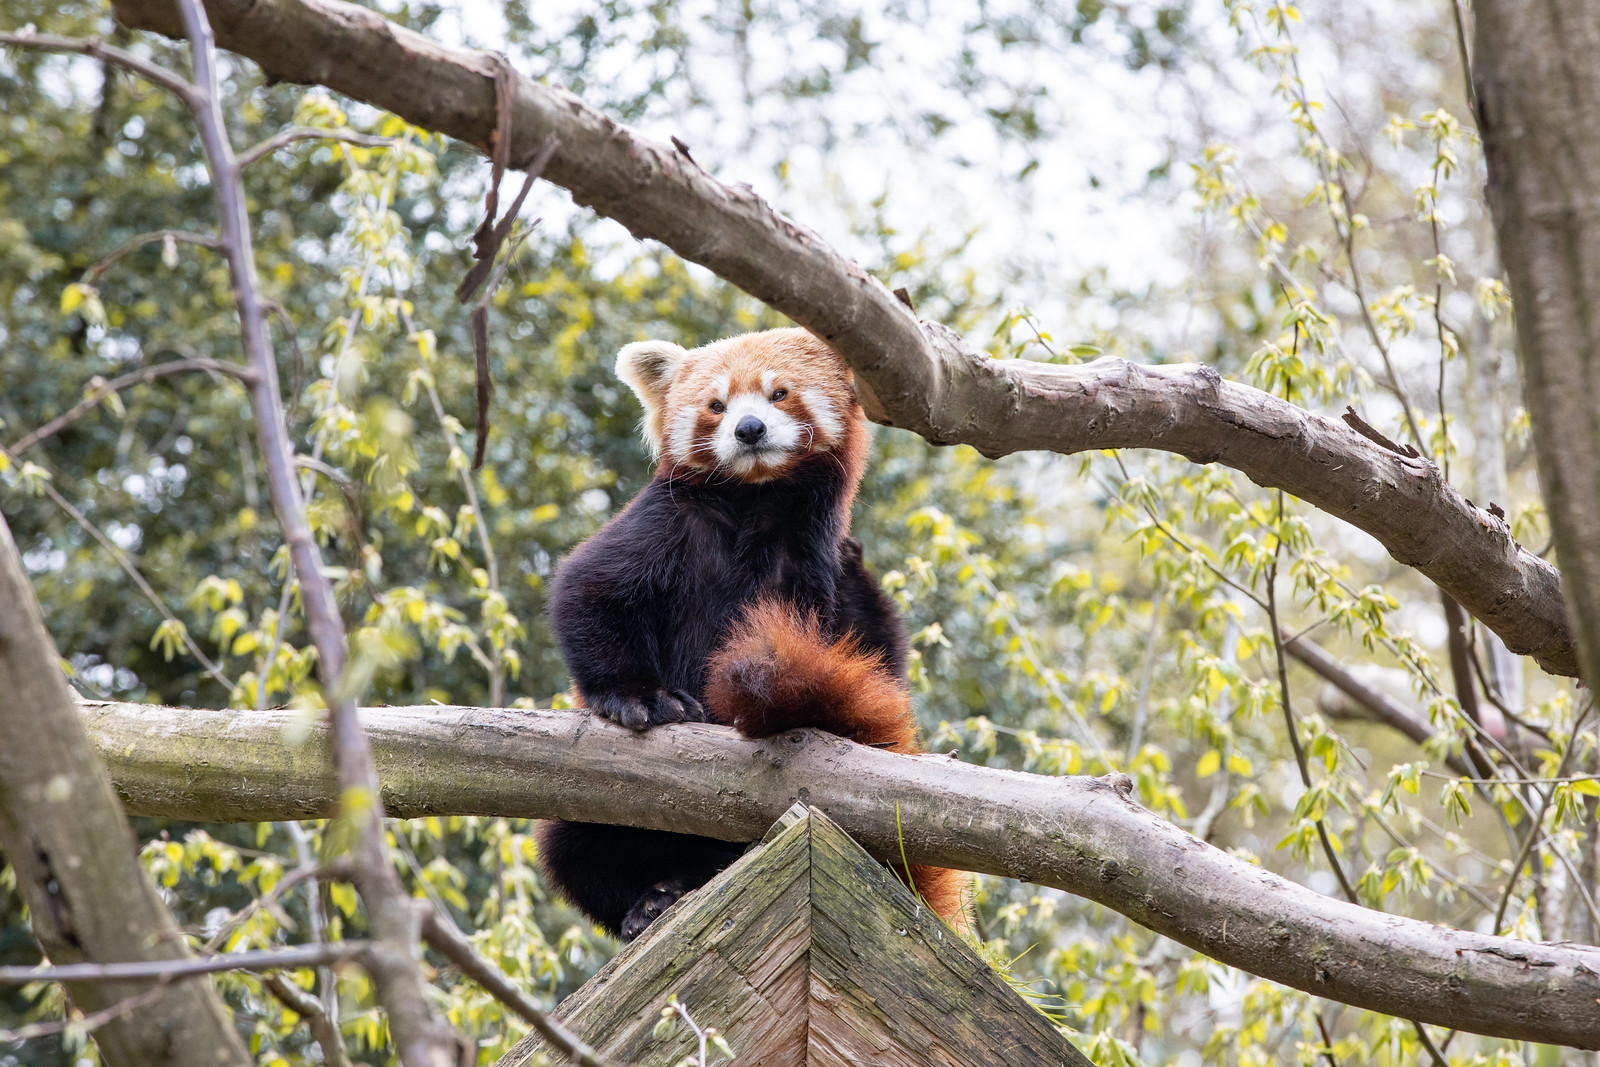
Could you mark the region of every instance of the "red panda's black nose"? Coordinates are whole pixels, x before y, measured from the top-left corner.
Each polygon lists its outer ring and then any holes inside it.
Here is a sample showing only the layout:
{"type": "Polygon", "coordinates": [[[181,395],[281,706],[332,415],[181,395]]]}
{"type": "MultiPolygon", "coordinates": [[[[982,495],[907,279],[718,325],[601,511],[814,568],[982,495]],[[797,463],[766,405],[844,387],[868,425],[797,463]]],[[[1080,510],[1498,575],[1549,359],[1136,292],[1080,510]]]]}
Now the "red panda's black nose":
{"type": "Polygon", "coordinates": [[[737,424],[734,435],[742,444],[753,445],[759,442],[766,434],[766,426],[761,420],[751,415],[745,415],[737,424]]]}

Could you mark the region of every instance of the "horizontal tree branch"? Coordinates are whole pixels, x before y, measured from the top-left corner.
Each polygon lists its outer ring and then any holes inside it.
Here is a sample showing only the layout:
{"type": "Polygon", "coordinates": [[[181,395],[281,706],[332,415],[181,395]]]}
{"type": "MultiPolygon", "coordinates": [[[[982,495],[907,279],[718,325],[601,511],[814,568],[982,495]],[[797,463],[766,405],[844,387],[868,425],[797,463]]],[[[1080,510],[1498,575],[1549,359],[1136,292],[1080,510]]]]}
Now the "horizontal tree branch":
{"type": "MultiPolygon", "coordinates": [[[[640,735],[580,713],[436,707],[365,709],[361,718],[383,781],[385,811],[399,818],[454,814],[580,819],[694,833],[729,840],[755,840],[797,799],[820,808],[879,857],[932,864],[1018,878],[1088,897],[1221,962],[1316,995],[1385,1013],[1493,1036],[1594,1048],[1600,1046],[1600,948],[1514,941],[1387,915],[1328,898],[1205,844],[1130,801],[1127,778],[1050,777],[973,766],[941,756],[912,757],[875,750],[817,732],[800,731],[757,742],[707,724],[661,727],[640,735]]],[[[216,711],[109,703],[84,704],[86,723],[131,813],[211,821],[280,820],[327,816],[338,792],[321,723],[298,745],[285,740],[300,721],[293,711],[216,711]]]]}
{"type": "MultiPolygon", "coordinates": [[[[139,249],[156,242],[186,243],[216,250],[220,249],[220,240],[214,236],[170,229],[166,229],[138,234],[126,241],[86,270],[82,277],[82,284],[93,285],[113,266],[121,260],[139,249]]],[[[110,62],[118,62],[115,58],[107,57],[110,62]]]]}
{"type": "Polygon", "coordinates": [[[70,1014],[65,1018],[30,1023],[13,1030],[0,1029],[0,1044],[16,1044],[62,1033],[75,1028],[86,1034],[91,1034],[101,1027],[155,1004],[168,990],[168,986],[159,984],[142,992],[113,1003],[107,1007],[96,1011],[70,1014]]]}
{"type": "MultiPolygon", "coordinates": [[[[35,51],[82,55],[108,62],[132,71],[154,84],[188,101],[192,97],[193,86],[180,75],[148,60],[113,46],[106,45],[97,38],[79,38],[37,33],[30,27],[20,32],[0,32],[0,46],[15,46],[35,51]]],[[[174,27],[181,27],[176,6],[168,9],[174,27]]],[[[174,36],[183,37],[181,31],[174,36]]]]}
{"type": "MultiPolygon", "coordinates": [[[[650,142],[562,89],[515,77],[512,162],[522,166],[552,137],[561,143],[541,175],[571,191],[574,200],[716,273],[828,341],[851,365],[867,413],[879,423],[907,428],[938,444],[969,444],[992,457],[1030,448],[1071,453],[1114,447],[1155,448],[1234,467],[1262,486],[1279,488],[1370,533],[1400,562],[1420,570],[1498,634],[1512,651],[1528,655],[1554,675],[1577,675],[1576,655],[1556,569],[1517,544],[1504,520],[1467,503],[1431,462],[1392,451],[1347,425],[1230,381],[1203,365],[1141,366],[1111,358],[1076,367],[986,358],[938,324],[920,322],[887,289],[809,230],[776,212],[746,185],[726,185],[677,148],[650,142]]],[[[329,87],[486,150],[496,126],[495,56],[443,46],[367,10],[338,0],[209,0],[207,7],[220,44],[255,61],[274,79],[329,87]]],[[[182,34],[171,0],[113,0],[117,17],[128,26],[182,34]]]]}

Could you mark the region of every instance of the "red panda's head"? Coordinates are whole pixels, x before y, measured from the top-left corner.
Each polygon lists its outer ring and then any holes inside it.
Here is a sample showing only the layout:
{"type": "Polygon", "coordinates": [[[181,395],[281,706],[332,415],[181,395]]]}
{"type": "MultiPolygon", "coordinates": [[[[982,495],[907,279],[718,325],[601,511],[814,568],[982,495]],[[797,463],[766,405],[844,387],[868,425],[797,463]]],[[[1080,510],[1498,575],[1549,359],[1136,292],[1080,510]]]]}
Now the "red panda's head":
{"type": "Polygon", "coordinates": [[[811,456],[834,452],[852,478],[858,477],[865,436],[864,417],[852,391],[848,367],[832,349],[803,329],[791,328],[741,335],[691,350],[660,340],[625,345],[617,359],[617,375],[637,393],[645,412],[641,430],[659,461],[679,474],[698,472],[756,484],[782,478],[811,456]]]}

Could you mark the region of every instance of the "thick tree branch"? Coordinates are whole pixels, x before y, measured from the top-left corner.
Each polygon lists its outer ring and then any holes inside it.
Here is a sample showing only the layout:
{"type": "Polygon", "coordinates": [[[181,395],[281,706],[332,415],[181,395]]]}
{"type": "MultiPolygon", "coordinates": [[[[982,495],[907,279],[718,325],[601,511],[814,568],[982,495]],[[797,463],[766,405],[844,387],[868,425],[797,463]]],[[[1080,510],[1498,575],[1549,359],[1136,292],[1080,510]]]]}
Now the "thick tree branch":
{"type": "MultiPolygon", "coordinates": [[[[1575,675],[1577,663],[1556,570],[1514,542],[1504,521],[1466,503],[1431,463],[1387,450],[1343,423],[1305,411],[1197,365],[1146,367],[1108,358],[1080,366],[989,360],[942,326],[919,322],[887,289],[808,230],[776,212],[747,186],[723,184],[674,148],[647,141],[564,91],[517,76],[512,161],[522,166],[552,137],[561,143],[541,175],[570,190],[576,201],[712,270],[830,342],[851,365],[868,415],[943,444],[966,443],[993,457],[1028,448],[1070,453],[1113,447],[1149,447],[1232,466],[1264,486],[1280,488],[1372,534],[1399,561],[1422,571],[1506,641],[1554,674],[1575,675]]],[[[222,45],[256,61],[274,78],[331,88],[487,150],[496,126],[495,56],[445,47],[359,7],[336,0],[211,0],[207,5],[222,45]]],[[[181,36],[170,0],[114,0],[117,17],[128,25],[181,36]]]]}
{"type": "MultiPolygon", "coordinates": [[[[911,757],[882,752],[819,733],[797,732],[758,742],[741,740],[726,728],[700,725],[660,727],[641,736],[579,713],[428,707],[366,709],[361,717],[385,785],[385,809],[399,817],[451,814],[570,818],[676,830],[732,840],[755,840],[797,798],[824,810],[877,855],[899,861],[902,835],[909,860],[1020,878],[1088,897],[1224,963],[1330,999],[1476,1033],[1591,1048],[1600,1044],[1600,948],[1521,942],[1386,915],[1319,895],[1201,842],[1128,800],[1126,779],[1057,778],[977,767],[935,756],[911,757]]],[[[324,745],[325,725],[298,747],[283,743],[294,713],[213,711],[105,703],[84,705],[87,723],[130,810],[138,813],[215,821],[320,817],[331,811],[339,793],[324,745]]]]}
{"type": "MultiPolygon", "coordinates": [[[[0,518],[0,845],[15,871],[17,890],[29,908],[32,930],[49,959],[58,964],[139,961],[166,966],[190,958],[182,936],[138,862],[110,778],[96,756],[63,675],[8,527],[0,518]]],[[[149,982],[71,985],[73,1003],[102,1025],[96,1035],[108,1063],[119,1067],[150,1064],[220,1067],[253,1063],[235,1033],[219,996],[207,983],[187,983],[130,1014],[112,1010],[150,992],[149,982]]]]}

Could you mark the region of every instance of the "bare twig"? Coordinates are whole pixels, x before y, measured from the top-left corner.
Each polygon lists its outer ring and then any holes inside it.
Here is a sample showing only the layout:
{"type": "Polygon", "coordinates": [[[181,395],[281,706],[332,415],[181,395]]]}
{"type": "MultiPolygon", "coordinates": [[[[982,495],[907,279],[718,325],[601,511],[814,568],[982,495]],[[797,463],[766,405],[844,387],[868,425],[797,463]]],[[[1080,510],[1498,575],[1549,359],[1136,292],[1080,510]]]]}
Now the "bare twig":
{"type": "MultiPolygon", "coordinates": [[[[1275,589],[1282,539],[1275,536],[1273,557],[1265,580],[1269,610],[1269,617],[1282,705],[1287,729],[1303,787],[1309,790],[1312,786],[1307,759],[1297,734],[1297,727],[1290,700],[1285,652],[1277,611],[1275,589]]],[[[1316,818],[1315,825],[1321,847],[1347,901],[1353,905],[1359,904],[1359,897],[1345,872],[1331,841],[1324,818],[1316,818]]],[[[1450,1067],[1429,1038],[1422,1021],[1412,1018],[1410,1022],[1421,1043],[1437,1067],[1450,1067]]],[[[1278,493],[1278,520],[1281,525],[1284,509],[1284,495],[1280,489],[1278,493]]]]}
{"type": "MultiPolygon", "coordinates": [[[[1448,479],[1450,471],[1450,454],[1449,423],[1445,394],[1450,338],[1456,335],[1445,324],[1442,304],[1444,293],[1444,281],[1447,269],[1442,247],[1439,220],[1438,187],[1444,162],[1442,137],[1436,139],[1436,155],[1430,188],[1428,214],[1434,254],[1435,291],[1433,301],[1433,315],[1439,352],[1436,398],[1442,444],[1440,460],[1444,477],[1448,479]]],[[[1468,678],[1466,687],[1470,690],[1471,684],[1468,678]]]]}
{"type": "MultiPolygon", "coordinates": [[[[509,149],[509,138],[499,130],[509,130],[509,118],[504,118],[498,131],[494,169],[484,222],[474,236],[476,263],[458,287],[455,295],[464,304],[488,281],[471,314],[471,330],[474,350],[477,414],[473,469],[480,469],[483,463],[489,426],[489,406],[492,395],[492,381],[488,360],[488,305],[504,274],[517,254],[522,239],[514,241],[497,268],[496,257],[537,177],[560,145],[556,138],[549,138],[528,165],[524,184],[504,217],[496,223],[497,187],[509,149]]],[[[509,116],[510,100],[501,100],[501,113],[509,116]]],[[[505,87],[507,78],[496,77],[497,91],[505,87]]],[[[509,69],[502,58],[502,71],[509,69]]]]}
{"type": "Polygon", "coordinates": [[[300,582],[306,621],[316,649],[333,727],[335,763],[341,788],[341,813],[355,832],[353,882],[364,900],[374,941],[364,960],[386,1010],[398,1057],[408,1067],[453,1067],[460,1053],[460,1039],[439,1019],[428,1000],[424,981],[413,954],[419,931],[415,913],[386,853],[378,780],[355,711],[354,694],[342,690],[341,679],[347,655],[345,630],[330,586],[322,572],[319,550],[309,525],[289,443],[273,354],[265,327],[267,308],[258,283],[240,165],[235,158],[221,110],[212,32],[201,0],[178,0],[179,15],[191,48],[194,84],[184,83],[180,95],[194,120],[209,169],[221,243],[228,263],[247,364],[255,374],[249,392],[271,499],[300,582]]]}
{"type": "Polygon", "coordinates": [[[364,941],[343,941],[318,945],[296,946],[281,949],[255,950],[200,957],[118,963],[89,963],[47,967],[0,967],[0,986],[32,984],[38,982],[100,982],[139,980],[169,981],[183,977],[232,971],[262,972],[362,960],[371,950],[371,943],[364,941]]]}
{"type": "Polygon", "coordinates": [[[137,384],[145,384],[163,376],[194,371],[226,375],[246,385],[254,378],[251,372],[236,365],[210,359],[199,358],[174,360],[150,365],[107,381],[101,380],[93,384],[80,401],[67,411],[20,438],[8,447],[11,453],[18,454],[59,432],[99,404],[106,396],[137,384]]]}
{"type": "MultiPolygon", "coordinates": [[[[1288,737],[1303,787],[1310,791],[1312,785],[1307,758],[1300,740],[1290,697],[1286,657],[1276,599],[1276,581],[1282,544],[1282,536],[1275,536],[1273,556],[1264,578],[1268,616],[1273,644],[1280,698],[1288,737]]],[[[1359,903],[1359,899],[1342,866],[1328,834],[1325,819],[1318,817],[1315,824],[1322,850],[1348,901],[1353,904],[1359,903]]],[[[1278,522],[1281,527],[1284,510],[1284,494],[1280,491],[1278,495],[1278,522]]]]}
{"type": "MultiPolygon", "coordinates": [[[[179,634],[186,649],[201,665],[205,672],[231,693],[235,684],[215,661],[206,655],[194,640],[187,627],[173,613],[124,551],[55,488],[52,479],[41,479],[38,484],[52,502],[105,549],[172,629],[179,634]]],[[[9,449],[0,445],[0,453],[14,459],[9,449]]]]}
{"type": "Polygon", "coordinates": [[[342,877],[348,874],[347,860],[335,860],[321,868],[301,866],[285,873],[265,895],[256,898],[229,919],[203,947],[204,953],[214,953],[221,950],[230,934],[259,910],[273,906],[289,889],[308,879],[314,879],[319,873],[327,877],[342,877]]]}
{"type": "MultiPolygon", "coordinates": [[[[457,468],[458,479],[467,498],[484,556],[487,588],[492,593],[500,593],[498,563],[490,537],[487,520],[470,471],[457,468]]],[[[501,706],[504,702],[504,675],[503,658],[500,648],[488,634],[489,681],[489,702],[491,706],[501,706]]],[[[441,398],[430,374],[424,380],[431,407],[441,428],[446,428],[446,415],[441,398]]],[[[414,336],[417,332],[408,313],[403,312],[408,332],[414,336]]],[[[451,442],[452,450],[456,443],[451,442]]]]}
{"type": "Polygon", "coordinates": [[[127,240],[102,259],[87,269],[82,276],[82,284],[94,285],[102,275],[123,258],[142,247],[155,242],[192,244],[216,250],[220,247],[217,237],[178,230],[165,229],[137,235],[127,240]]]}
{"type": "Polygon", "coordinates": [[[266,301],[265,306],[278,322],[290,347],[292,358],[292,377],[290,387],[291,394],[287,406],[286,418],[291,422],[296,415],[304,385],[305,359],[299,341],[298,333],[290,316],[282,304],[275,301],[266,301]]]}
{"type": "Polygon", "coordinates": [[[1339,1063],[1333,1052],[1334,1043],[1322,1012],[1318,1011],[1315,1015],[1318,1030],[1322,1040],[1322,1053],[1327,1062],[1329,1067],[1339,1067],[1339,1063]]]}
{"type": "Polygon", "coordinates": [[[1285,73],[1292,73],[1292,86],[1301,115],[1311,137],[1325,146],[1323,150],[1311,153],[1318,169],[1330,221],[1342,244],[1349,270],[1349,279],[1360,309],[1362,322],[1380,357],[1390,389],[1401,404],[1408,429],[1417,447],[1426,451],[1427,446],[1412,404],[1400,382],[1393,363],[1388,343],[1384,340],[1373,317],[1360,268],[1356,257],[1355,224],[1350,193],[1340,159],[1329,161],[1328,157],[1334,150],[1315,122],[1313,105],[1307,96],[1306,86],[1298,60],[1298,51],[1286,20],[1279,20],[1277,29],[1289,43],[1285,73]],[[1335,206],[1334,187],[1339,191],[1338,201],[1342,208],[1335,206]]]}
{"type": "Polygon", "coordinates": [[[237,158],[238,168],[243,169],[278,150],[294,143],[306,140],[334,140],[367,147],[384,148],[391,146],[393,142],[391,138],[364,134],[348,129],[293,126],[285,129],[239,154],[237,158]]]}
{"type": "Polygon", "coordinates": [[[14,46],[39,51],[85,55],[131,70],[152,83],[172,93],[187,104],[193,101],[194,86],[177,74],[126,51],[106,44],[96,38],[73,38],[33,32],[0,33],[0,46],[14,46]]]}
{"type": "Polygon", "coordinates": [[[75,1019],[71,1018],[39,1022],[25,1025],[13,1030],[0,1029],[0,1044],[14,1044],[62,1033],[71,1029],[92,1032],[99,1027],[153,1004],[167,991],[167,986],[163,984],[75,1019]]]}
{"type": "Polygon", "coordinates": [[[350,1067],[351,1063],[336,1020],[330,1019],[322,1003],[281,973],[273,973],[263,977],[263,985],[284,1005],[307,1020],[314,1037],[322,1051],[324,1064],[330,1067],[350,1067]]]}
{"type": "MultiPolygon", "coordinates": [[[[1290,638],[1280,637],[1286,652],[1339,690],[1384,723],[1420,745],[1426,745],[1436,733],[1430,723],[1387,694],[1363,682],[1317,644],[1304,637],[1290,638]]],[[[1473,770],[1467,763],[1455,756],[1448,756],[1447,763],[1463,777],[1472,778],[1473,770]]]]}
{"type": "MultiPolygon", "coordinates": [[[[1456,601],[1440,589],[1438,593],[1447,627],[1447,646],[1453,687],[1463,715],[1485,735],[1489,734],[1479,707],[1471,664],[1472,658],[1469,643],[1471,620],[1456,601]]],[[[1480,775],[1492,776],[1495,769],[1493,763],[1472,737],[1465,750],[1480,775]]],[[[1504,738],[1493,738],[1498,743],[1504,738]]]]}
{"type": "MultiPolygon", "coordinates": [[[[1507,882],[1497,906],[1491,931],[1498,934],[1508,905],[1523,868],[1534,849],[1542,833],[1543,820],[1555,796],[1555,787],[1540,793],[1541,805],[1536,813],[1531,812],[1526,836],[1518,856],[1512,865],[1507,882]]],[[[1557,779],[1564,777],[1582,725],[1594,704],[1589,702],[1575,719],[1569,742],[1561,757],[1553,777],[1557,779]]]]}
{"type": "Polygon", "coordinates": [[[583,1067],[608,1067],[607,1062],[592,1048],[546,1013],[502,972],[479,954],[452,921],[431,907],[423,916],[422,931],[425,942],[457,966],[462,972],[527,1021],[546,1041],[583,1067]]]}

